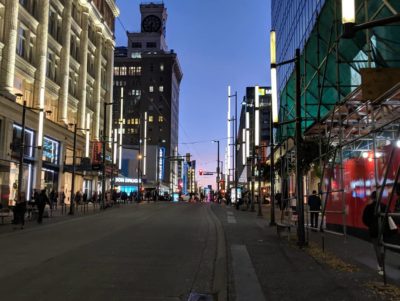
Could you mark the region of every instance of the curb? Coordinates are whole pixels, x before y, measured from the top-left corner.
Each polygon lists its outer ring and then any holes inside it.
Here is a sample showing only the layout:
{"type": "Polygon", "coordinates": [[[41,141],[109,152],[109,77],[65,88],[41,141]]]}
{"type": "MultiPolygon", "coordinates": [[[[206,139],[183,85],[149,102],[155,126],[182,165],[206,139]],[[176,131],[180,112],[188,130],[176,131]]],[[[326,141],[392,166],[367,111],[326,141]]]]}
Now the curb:
{"type": "Polygon", "coordinates": [[[217,301],[227,301],[228,292],[227,277],[228,273],[227,260],[227,254],[225,234],[221,221],[217,217],[210,206],[211,216],[215,224],[217,235],[217,245],[215,265],[214,269],[213,290],[217,295],[217,301]]]}

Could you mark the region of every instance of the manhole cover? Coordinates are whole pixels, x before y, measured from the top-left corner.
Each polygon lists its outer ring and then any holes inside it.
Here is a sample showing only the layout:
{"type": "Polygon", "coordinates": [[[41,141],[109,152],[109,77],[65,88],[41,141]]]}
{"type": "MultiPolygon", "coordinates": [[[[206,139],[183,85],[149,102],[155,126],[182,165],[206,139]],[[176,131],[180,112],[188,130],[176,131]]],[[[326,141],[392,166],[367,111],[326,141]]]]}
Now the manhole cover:
{"type": "Polygon", "coordinates": [[[206,294],[195,293],[191,293],[189,297],[188,301],[214,301],[214,299],[212,295],[206,294]]]}

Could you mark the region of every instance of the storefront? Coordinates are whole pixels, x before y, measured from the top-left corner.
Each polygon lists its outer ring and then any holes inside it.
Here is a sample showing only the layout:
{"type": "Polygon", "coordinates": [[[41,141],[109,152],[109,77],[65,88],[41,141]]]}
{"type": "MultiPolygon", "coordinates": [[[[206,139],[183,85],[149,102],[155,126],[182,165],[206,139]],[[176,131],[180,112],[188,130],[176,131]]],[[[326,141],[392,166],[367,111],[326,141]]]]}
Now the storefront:
{"type": "Polygon", "coordinates": [[[120,177],[116,177],[115,180],[115,187],[121,192],[125,192],[129,195],[132,191],[132,193],[136,193],[141,185],[141,179],[133,178],[120,177]]]}

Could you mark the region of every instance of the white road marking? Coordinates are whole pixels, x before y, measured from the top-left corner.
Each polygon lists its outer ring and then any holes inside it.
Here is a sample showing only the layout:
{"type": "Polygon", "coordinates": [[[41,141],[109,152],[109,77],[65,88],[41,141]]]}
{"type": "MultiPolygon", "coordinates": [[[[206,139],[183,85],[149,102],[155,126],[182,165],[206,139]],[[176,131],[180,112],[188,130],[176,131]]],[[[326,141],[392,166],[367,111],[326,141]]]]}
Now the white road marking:
{"type": "Polygon", "coordinates": [[[233,266],[233,270],[235,286],[236,290],[236,301],[265,301],[265,297],[262,290],[250,258],[249,254],[245,245],[232,245],[231,250],[233,266]]]}

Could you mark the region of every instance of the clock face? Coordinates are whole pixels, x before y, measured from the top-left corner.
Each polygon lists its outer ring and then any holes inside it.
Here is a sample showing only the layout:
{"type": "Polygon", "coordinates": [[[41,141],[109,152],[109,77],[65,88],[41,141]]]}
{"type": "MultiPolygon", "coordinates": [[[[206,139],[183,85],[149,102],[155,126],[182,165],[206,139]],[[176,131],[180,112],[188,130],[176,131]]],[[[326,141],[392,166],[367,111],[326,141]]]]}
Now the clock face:
{"type": "Polygon", "coordinates": [[[143,31],[148,32],[157,32],[160,30],[161,26],[161,19],[154,15],[148,15],[150,16],[145,17],[142,22],[142,27],[143,31]]]}

